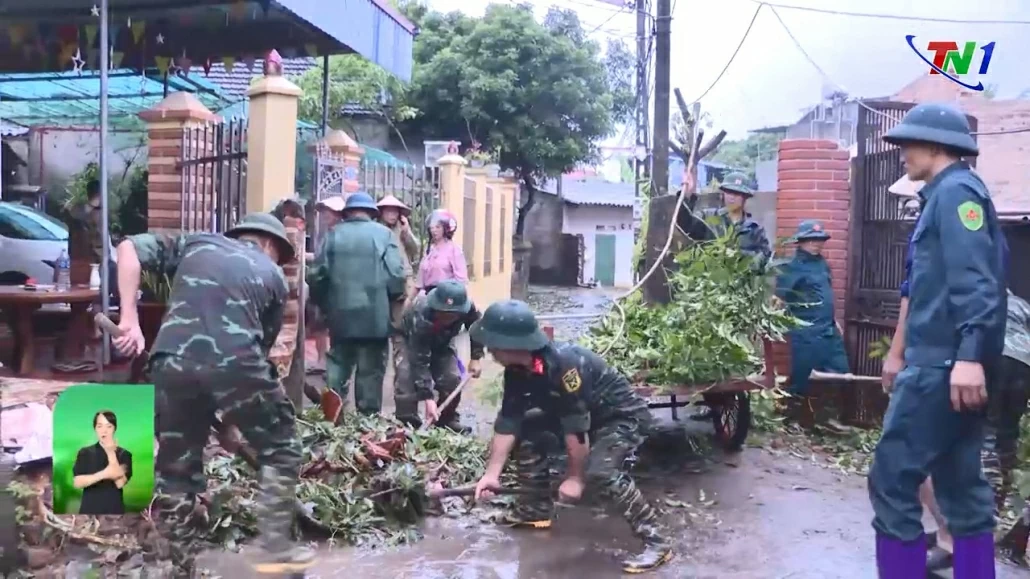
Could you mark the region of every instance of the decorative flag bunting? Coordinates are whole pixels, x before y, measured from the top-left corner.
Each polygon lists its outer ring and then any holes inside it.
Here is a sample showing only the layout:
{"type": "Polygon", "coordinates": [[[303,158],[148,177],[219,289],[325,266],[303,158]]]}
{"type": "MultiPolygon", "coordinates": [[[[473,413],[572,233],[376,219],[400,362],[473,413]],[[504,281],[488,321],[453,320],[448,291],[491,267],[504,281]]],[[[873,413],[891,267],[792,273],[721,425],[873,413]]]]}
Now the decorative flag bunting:
{"type": "Polygon", "coordinates": [[[146,28],[146,23],[143,21],[139,21],[137,22],[131,22],[130,26],[135,44],[139,44],[145,32],[146,28]]]}
{"type": "Polygon", "coordinates": [[[313,43],[305,44],[305,50],[308,56],[313,57],[319,56],[318,55],[317,45],[313,43]]]}
{"type": "Polygon", "coordinates": [[[205,76],[208,76],[210,72],[212,65],[211,61],[210,59],[206,59],[203,65],[203,69],[205,76]]]}
{"type": "Polygon", "coordinates": [[[188,57],[184,51],[182,55],[176,59],[176,67],[183,72],[184,76],[188,76],[190,70],[192,66],[192,60],[188,57]]]}
{"type": "Polygon", "coordinates": [[[112,51],[109,65],[111,69],[116,69],[120,68],[124,57],[124,53],[117,51],[112,51]]]}
{"type": "Polygon", "coordinates": [[[168,73],[169,68],[171,59],[166,56],[155,56],[154,59],[157,68],[163,75],[168,73]]]}
{"type": "Polygon", "coordinates": [[[26,31],[25,27],[20,24],[16,24],[9,26],[7,32],[12,46],[16,46],[21,45],[25,37],[26,31]]]}
{"type": "Polygon", "coordinates": [[[86,38],[88,46],[92,47],[97,37],[98,31],[98,26],[94,24],[88,24],[83,28],[85,28],[86,38]]]}
{"type": "Polygon", "coordinates": [[[249,72],[253,72],[255,61],[255,56],[247,54],[243,57],[243,61],[247,68],[249,72]]]}
{"type": "Polygon", "coordinates": [[[227,73],[232,74],[235,62],[234,57],[228,56],[222,58],[223,67],[227,73]]]}

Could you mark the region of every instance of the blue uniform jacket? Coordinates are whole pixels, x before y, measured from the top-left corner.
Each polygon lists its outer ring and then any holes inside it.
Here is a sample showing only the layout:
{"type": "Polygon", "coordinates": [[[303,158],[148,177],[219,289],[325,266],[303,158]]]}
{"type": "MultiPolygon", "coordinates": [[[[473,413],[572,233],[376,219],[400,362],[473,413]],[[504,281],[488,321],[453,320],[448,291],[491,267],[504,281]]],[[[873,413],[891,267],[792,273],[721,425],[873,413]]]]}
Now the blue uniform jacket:
{"type": "Polygon", "coordinates": [[[1007,250],[994,207],[986,187],[964,162],[956,162],[941,172],[920,191],[923,208],[912,235],[911,244],[912,263],[908,279],[909,310],[906,329],[905,363],[911,366],[951,366],[956,360],[988,362],[1000,356],[1003,350],[1007,305],[1006,283],[1004,269],[1007,250]]]}
{"type": "Polygon", "coordinates": [[[776,295],[786,302],[790,314],[813,325],[797,329],[794,333],[813,334],[822,334],[828,329],[834,329],[834,303],[831,272],[828,264],[822,256],[808,253],[798,248],[794,257],[781,271],[777,278],[776,295]]]}

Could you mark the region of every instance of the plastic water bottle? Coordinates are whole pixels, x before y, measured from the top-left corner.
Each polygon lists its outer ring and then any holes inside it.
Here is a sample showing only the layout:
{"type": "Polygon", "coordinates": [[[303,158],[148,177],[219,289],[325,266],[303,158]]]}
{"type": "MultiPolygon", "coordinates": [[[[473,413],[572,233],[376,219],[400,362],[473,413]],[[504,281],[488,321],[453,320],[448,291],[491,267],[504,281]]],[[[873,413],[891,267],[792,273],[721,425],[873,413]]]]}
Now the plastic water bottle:
{"type": "Polygon", "coordinates": [[[57,271],[57,288],[62,291],[70,289],[70,259],[66,250],[63,249],[55,264],[57,271]]]}

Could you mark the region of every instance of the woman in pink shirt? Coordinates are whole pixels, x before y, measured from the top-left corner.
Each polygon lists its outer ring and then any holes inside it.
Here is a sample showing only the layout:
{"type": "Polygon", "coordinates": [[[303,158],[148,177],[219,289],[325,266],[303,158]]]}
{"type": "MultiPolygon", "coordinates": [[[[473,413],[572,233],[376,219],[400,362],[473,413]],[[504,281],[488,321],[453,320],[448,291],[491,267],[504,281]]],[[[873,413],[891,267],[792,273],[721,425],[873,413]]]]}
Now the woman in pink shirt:
{"type": "Polygon", "coordinates": [[[437,210],[432,212],[427,221],[430,238],[426,256],[421,260],[417,284],[418,288],[428,293],[440,282],[451,279],[467,284],[468,280],[467,265],[462,249],[452,240],[457,226],[456,220],[450,212],[443,210],[437,210]]]}

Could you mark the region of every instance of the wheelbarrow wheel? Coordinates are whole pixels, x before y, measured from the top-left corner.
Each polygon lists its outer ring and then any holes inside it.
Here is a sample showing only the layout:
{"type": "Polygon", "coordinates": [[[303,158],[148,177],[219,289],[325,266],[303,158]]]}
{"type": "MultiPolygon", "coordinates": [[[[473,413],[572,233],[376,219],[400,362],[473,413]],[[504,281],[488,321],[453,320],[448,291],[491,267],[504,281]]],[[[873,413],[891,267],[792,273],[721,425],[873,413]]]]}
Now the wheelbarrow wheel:
{"type": "Polygon", "coordinates": [[[751,416],[750,397],[747,392],[740,392],[720,395],[711,399],[712,416],[717,440],[727,452],[738,452],[742,449],[748,435],[751,424],[751,416]]]}

